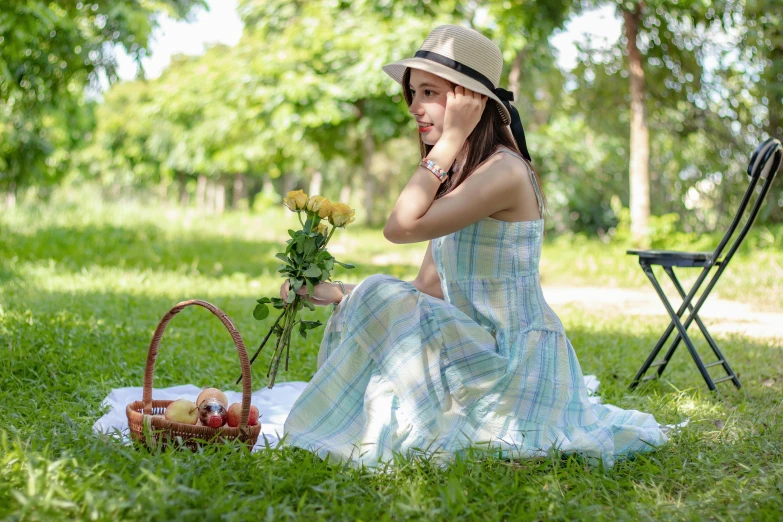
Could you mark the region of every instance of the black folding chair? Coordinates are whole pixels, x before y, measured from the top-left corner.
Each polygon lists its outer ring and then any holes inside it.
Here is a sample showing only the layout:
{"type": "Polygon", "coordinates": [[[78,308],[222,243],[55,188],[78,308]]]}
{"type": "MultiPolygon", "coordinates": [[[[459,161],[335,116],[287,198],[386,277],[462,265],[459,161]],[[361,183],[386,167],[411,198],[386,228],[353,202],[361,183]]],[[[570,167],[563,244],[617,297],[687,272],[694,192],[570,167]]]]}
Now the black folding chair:
{"type": "Polygon", "coordinates": [[[626,254],[638,256],[640,266],[651,282],[671,318],[671,322],[636,375],[629,388],[633,389],[641,382],[660,377],[681,341],[685,343],[700,372],[711,391],[716,391],[716,383],[731,380],[737,388],[741,387],[739,379],[698,316],[700,309],[745,237],[756,218],[778,170],[783,156],[783,147],[778,139],[770,138],[757,147],[750,160],[747,172],[750,177],[750,183],[731,225],[714,252],[690,252],[643,250],[628,250],[626,254]],[[717,361],[704,365],[686,331],[694,320],[715,354],[717,361]],[[653,272],[652,266],[661,266],[671,280],[683,301],[676,313],[663,291],[653,272]],[[702,271],[690,291],[686,294],[674,272],[674,267],[701,267],[702,271]],[[720,258],[725,248],[736,231],[755,192],[757,197],[742,228],[724,257],[720,258]],[[713,267],[717,267],[702,294],[694,306],[690,303],[713,267]],[[727,376],[713,380],[706,369],[721,364],[727,376]],[[676,328],[677,333],[664,357],[658,361],[653,361],[676,328]],[[657,372],[648,376],[644,376],[651,367],[657,367],[657,372]],[[685,321],[681,320],[686,307],[690,312],[685,321]],[[763,180],[761,187],[757,188],[759,180],[763,180]]]}

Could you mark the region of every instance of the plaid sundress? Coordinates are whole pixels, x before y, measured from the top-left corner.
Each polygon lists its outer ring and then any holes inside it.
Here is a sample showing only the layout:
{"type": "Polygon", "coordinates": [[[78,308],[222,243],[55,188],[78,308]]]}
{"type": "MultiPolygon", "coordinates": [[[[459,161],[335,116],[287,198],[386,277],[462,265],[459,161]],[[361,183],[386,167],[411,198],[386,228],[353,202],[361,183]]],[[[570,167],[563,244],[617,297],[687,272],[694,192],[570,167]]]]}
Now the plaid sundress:
{"type": "MultiPolygon", "coordinates": [[[[421,292],[409,283],[382,273],[367,277],[344,298],[327,322],[319,352],[316,373],[294,405],[284,425],[285,443],[316,452],[319,456],[373,466],[392,460],[394,451],[407,455],[426,454],[445,462],[469,446],[491,448],[510,459],[549,455],[552,449],[578,453],[612,466],[616,457],[649,450],[668,440],[651,414],[590,402],[578,360],[561,322],[543,297],[538,268],[542,246],[544,221],[505,222],[488,217],[433,241],[432,253],[440,278],[445,301],[421,292]]],[[[530,172],[541,209],[541,192],[530,172]]]]}

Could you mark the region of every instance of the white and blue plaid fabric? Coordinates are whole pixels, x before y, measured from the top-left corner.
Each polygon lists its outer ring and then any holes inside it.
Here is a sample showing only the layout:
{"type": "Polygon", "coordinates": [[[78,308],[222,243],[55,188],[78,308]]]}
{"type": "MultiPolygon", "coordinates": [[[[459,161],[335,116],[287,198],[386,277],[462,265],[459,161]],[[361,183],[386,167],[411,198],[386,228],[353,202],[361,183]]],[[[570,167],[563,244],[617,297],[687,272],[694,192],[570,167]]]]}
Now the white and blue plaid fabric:
{"type": "Polygon", "coordinates": [[[580,366],[562,323],[543,298],[538,269],[543,237],[543,221],[507,222],[485,218],[458,231],[433,241],[433,256],[440,275],[445,301],[422,293],[411,284],[388,275],[376,274],[365,279],[341,302],[326,325],[318,357],[318,370],[294,405],[284,425],[285,443],[316,452],[320,457],[374,466],[393,459],[393,453],[430,455],[445,462],[470,446],[491,449],[506,458],[524,458],[548,455],[554,449],[567,453],[577,452],[611,467],[617,457],[650,450],[668,440],[652,415],[590,402],[580,366]]]}

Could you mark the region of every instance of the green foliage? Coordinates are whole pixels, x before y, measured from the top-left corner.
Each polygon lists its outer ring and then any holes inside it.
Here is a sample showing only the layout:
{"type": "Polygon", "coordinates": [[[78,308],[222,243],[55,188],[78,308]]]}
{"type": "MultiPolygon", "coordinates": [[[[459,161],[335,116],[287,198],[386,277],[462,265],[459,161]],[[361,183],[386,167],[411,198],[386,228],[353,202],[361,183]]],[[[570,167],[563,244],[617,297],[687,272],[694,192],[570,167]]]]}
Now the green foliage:
{"type": "Polygon", "coordinates": [[[66,2],[47,2],[39,0],[31,0],[23,2],[11,2],[0,11],[0,190],[12,190],[26,185],[51,183],[61,177],[67,169],[70,152],[86,140],[91,126],[91,109],[85,98],[85,88],[97,84],[99,75],[103,74],[111,81],[115,81],[116,62],[111,50],[114,45],[122,46],[133,57],[138,59],[146,50],[155,15],[162,12],[178,17],[185,17],[194,5],[205,5],[202,0],[158,0],[143,3],[127,0],[100,3],[66,2]]]}
{"type": "MultiPolygon", "coordinates": [[[[246,28],[235,48],[216,44],[199,57],[178,56],[159,79],[115,83],[98,104],[83,91],[103,71],[113,77],[112,45],[123,45],[135,57],[143,55],[154,14],[162,10],[182,17],[201,1],[123,2],[100,6],[30,2],[0,12],[0,192],[25,185],[46,186],[67,177],[97,179],[115,191],[156,186],[163,193],[176,184],[182,203],[209,181],[232,193],[234,202],[249,195],[248,204],[260,212],[291,188],[303,188],[318,172],[325,195],[335,198],[346,188],[355,188],[353,205],[365,207],[361,217],[377,226],[416,167],[418,134],[397,85],[380,69],[384,63],[411,56],[433,27],[446,22],[474,27],[500,45],[505,60],[502,84],[515,91],[533,158],[550,200],[549,232],[612,236],[620,218],[610,203],[614,197],[629,206],[629,94],[625,36],[610,50],[581,49],[579,64],[572,72],[560,71],[549,37],[577,12],[607,3],[527,0],[493,0],[479,4],[444,0],[341,1],[242,0],[238,9],[246,28]],[[234,180],[245,183],[235,195],[234,180]]],[[[650,133],[651,214],[679,214],[678,231],[696,234],[724,229],[748,184],[744,171],[751,152],[764,137],[783,134],[780,118],[783,89],[780,72],[783,26],[774,0],[711,2],[658,0],[643,3],[639,39],[647,88],[646,112],[650,133]]],[[[783,188],[776,182],[759,217],[761,224],[783,223],[783,188]]],[[[619,13],[637,4],[612,0],[619,13]]]]}

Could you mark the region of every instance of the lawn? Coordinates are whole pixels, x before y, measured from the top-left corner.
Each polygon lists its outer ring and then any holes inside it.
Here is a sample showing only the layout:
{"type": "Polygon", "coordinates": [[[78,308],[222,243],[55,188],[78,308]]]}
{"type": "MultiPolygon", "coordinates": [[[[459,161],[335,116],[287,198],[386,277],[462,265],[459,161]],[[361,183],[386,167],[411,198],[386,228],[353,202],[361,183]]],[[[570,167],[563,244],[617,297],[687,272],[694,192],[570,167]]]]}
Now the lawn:
{"type": "MultiPolygon", "coordinates": [[[[0,215],[0,371],[3,420],[0,424],[0,518],[10,520],[284,520],[288,519],[397,520],[468,519],[478,520],[573,519],[778,519],[783,509],[783,360],[779,342],[718,335],[745,386],[738,391],[723,383],[717,396],[709,393],[684,349],[677,352],[663,379],[629,393],[628,382],[666,324],[661,316],[625,318],[571,305],[558,309],[585,373],[597,374],[605,403],[653,412],[660,422],[673,423],[689,418],[691,423],[657,451],[620,462],[612,469],[593,468],[575,456],[538,461],[508,462],[490,457],[461,459],[443,470],[422,461],[405,461],[385,475],[327,464],[305,451],[287,448],[250,454],[227,447],[207,448],[200,452],[165,451],[154,454],[94,436],[90,426],[103,413],[99,404],[112,388],[141,385],[147,347],[156,324],[171,306],[187,298],[202,298],[220,307],[233,319],[248,345],[257,344],[273,320],[253,321],[251,313],[256,298],[276,295],[280,283],[275,255],[296,220],[292,214],[276,210],[264,215],[232,212],[216,219],[181,210],[89,203],[78,197],[45,205],[26,205],[0,215]]],[[[231,389],[239,366],[231,340],[219,321],[203,309],[188,308],[174,319],[164,335],[156,371],[156,387],[187,383],[231,389]]],[[[541,274],[546,284],[580,284],[642,287],[648,284],[622,245],[560,238],[546,244],[541,274]]],[[[416,274],[425,245],[391,245],[379,231],[357,227],[338,232],[332,252],[338,260],[357,264],[356,270],[335,270],[335,278],[355,283],[376,272],[411,280],[416,274]]],[[[717,289],[721,297],[756,301],[766,308],[779,310],[783,301],[780,238],[774,237],[762,251],[743,250],[717,289]]],[[[295,336],[290,372],[279,372],[278,381],[309,379],[314,372],[320,335],[310,335],[304,341],[295,336]]],[[[262,387],[265,364],[254,366],[254,390],[262,387]]],[[[306,313],[325,322],[331,308],[306,313]]],[[[755,244],[766,241],[761,230],[755,244]]]]}

